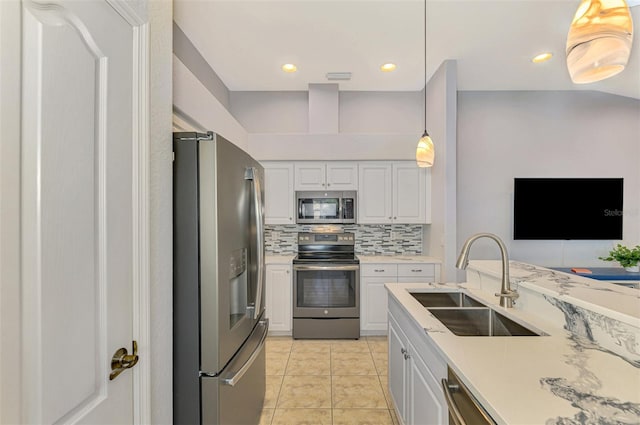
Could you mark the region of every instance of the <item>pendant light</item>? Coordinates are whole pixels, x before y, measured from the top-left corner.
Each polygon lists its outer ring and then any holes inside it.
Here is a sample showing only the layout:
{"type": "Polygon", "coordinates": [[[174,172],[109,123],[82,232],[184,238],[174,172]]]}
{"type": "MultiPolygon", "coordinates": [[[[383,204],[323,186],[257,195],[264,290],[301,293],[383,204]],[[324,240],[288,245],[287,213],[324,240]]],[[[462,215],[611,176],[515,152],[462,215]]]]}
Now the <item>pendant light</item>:
{"type": "Polygon", "coordinates": [[[424,90],[424,132],[417,145],[416,152],[416,160],[418,167],[429,167],[433,166],[435,154],[434,146],[433,142],[426,129],[426,112],[427,104],[426,106],[427,76],[427,57],[426,53],[427,43],[427,14],[426,10],[427,6],[427,0],[424,0],[424,79],[425,83],[424,90]]]}
{"type": "Polygon", "coordinates": [[[629,8],[625,0],[582,0],[574,17],[569,30],[566,47],[567,65],[572,81],[577,84],[591,83],[611,77],[623,71],[628,61],[631,51],[633,36],[633,25],[629,8]]]}

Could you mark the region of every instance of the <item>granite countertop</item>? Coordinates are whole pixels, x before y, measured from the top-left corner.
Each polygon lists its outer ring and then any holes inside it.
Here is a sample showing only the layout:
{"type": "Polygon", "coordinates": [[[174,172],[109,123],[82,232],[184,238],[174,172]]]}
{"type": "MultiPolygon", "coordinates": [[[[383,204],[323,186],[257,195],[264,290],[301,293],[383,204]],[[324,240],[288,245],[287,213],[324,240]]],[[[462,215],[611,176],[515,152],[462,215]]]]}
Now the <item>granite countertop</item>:
{"type": "MultiPolygon", "coordinates": [[[[518,286],[553,297],[615,319],[640,329],[640,291],[606,282],[596,280],[574,274],[570,274],[538,266],[514,261],[510,261],[510,279],[513,287],[518,286]]],[[[500,261],[484,260],[476,260],[469,263],[468,269],[500,278],[502,269],[500,261]]],[[[637,343],[637,352],[640,356],[640,337],[637,343]]]]}
{"type": "MultiPolygon", "coordinates": [[[[579,312],[563,311],[562,320],[550,321],[545,312],[501,308],[493,293],[464,284],[406,284],[395,283],[386,285],[389,294],[400,303],[418,325],[425,330],[425,337],[435,344],[446,361],[496,421],[501,424],[627,424],[640,423],[640,363],[638,359],[640,339],[637,328],[621,326],[616,320],[598,316],[583,320],[579,312]],[[443,290],[463,290],[509,317],[516,319],[548,334],[536,337],[457,337],[410,295],[408,291],[434,291],[443,290]],[[602,332],[590,320],[595,320],[616,337],[619,344],[626,347],[617,354],[593,342],[595,337],[583,336],[564,321],[580,322],[580,327],[595,332],[602,332]]],[[[550,292],[550,270],[535,266],[511,263],[512,276],[521,287],[550,292]]],[[[629,297],[635,302],[635,319],[640,313],[640,294],[633,297],[634,289],[619,288],[612,284],[602,283],[606,288],[595,293],[609,297],[609,302],[626,305],[629,297]],[[609,292],[617,288],[623,292],[616,296],[609,292]]],[[[589,303],[581,288],[568,288],[569,283],[560,275],[561,281],[553,291],[558,296],[571,296],[585,304],[589,303]]],[[[492,273],[496,272],[495,265],[485,261],[469,265],[492,273]]],[[[562,308],[549,300],[549,308],[562,308]]],[[[628,312],[623,312],[621,316],[628,317],[628,312]]],[[[500,264],[499,260],[497,269],[499,277],[500,264]]]]}
{"type": "Polygon", "coordinates": [[[372,263],[404,263],[402,262],[411,263],[434,263],[439,264],[443,261],[438,258],[420,255],[364,255],[358,254],[357,256],[361,264],[372,263]]]}

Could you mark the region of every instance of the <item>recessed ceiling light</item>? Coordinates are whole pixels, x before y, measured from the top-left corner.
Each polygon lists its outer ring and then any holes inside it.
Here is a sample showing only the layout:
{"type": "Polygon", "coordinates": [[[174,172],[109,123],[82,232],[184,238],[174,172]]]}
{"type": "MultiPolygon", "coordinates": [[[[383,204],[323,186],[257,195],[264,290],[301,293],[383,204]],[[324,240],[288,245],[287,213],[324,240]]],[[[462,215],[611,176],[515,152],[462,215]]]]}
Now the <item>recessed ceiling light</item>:
{"type": "Polygon", "coordinates": [[[292,73],[297,71],[297,66],[294,64],[287,63],[287,64],[282,65],[282,69],[283,71],[288,73],[292,73]]]}
{"type": "Polygon", "coordinates": [[[536,63],[540,63],[545,62],[551,59],[553,55],[553,54],[549,52],[545,52],[540,54],[539,54],[532,58],[532,62],[536,63]]]}
{"type": "Polygon", "coordinates": [[[394,71],[397,67],[396,64],[392,63],[386,63],[380,66],[380,70],[383,72],[390,72],[394,71]]]}

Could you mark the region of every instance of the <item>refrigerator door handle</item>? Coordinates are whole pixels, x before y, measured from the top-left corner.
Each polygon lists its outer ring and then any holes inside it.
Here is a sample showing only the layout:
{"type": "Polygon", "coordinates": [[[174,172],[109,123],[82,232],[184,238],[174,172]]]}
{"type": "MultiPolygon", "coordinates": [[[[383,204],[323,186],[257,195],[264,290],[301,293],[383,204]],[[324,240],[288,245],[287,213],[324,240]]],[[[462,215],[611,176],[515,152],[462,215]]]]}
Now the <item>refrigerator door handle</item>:
{"type": "Polygon", "coordinates": [[[221,380],[222,384],[230,386],[235,386],[249,369],[252,365],[260,353],[263,349],[268,332],[268,319],[265,319],[258,322],[258,326],[264,327],[259,343],[246,362],[241,366],[239,370],[230,377],[221,380]]]}
{"type": "Polygon", "coordinates": [[[264,261],[264,210],[262,196],[262,189],[259,174],[256,168],[251,167],[246,170],[245,178],[253,181],[253,186],[254,190],[253,197],[253,202],[255,209],[256,224],[257,262],[257,275],[256,296],[253,311],[254,319],[259,319],[261,312],[261,304],[264,281],[264,270],[265,266],[264,261]]]}

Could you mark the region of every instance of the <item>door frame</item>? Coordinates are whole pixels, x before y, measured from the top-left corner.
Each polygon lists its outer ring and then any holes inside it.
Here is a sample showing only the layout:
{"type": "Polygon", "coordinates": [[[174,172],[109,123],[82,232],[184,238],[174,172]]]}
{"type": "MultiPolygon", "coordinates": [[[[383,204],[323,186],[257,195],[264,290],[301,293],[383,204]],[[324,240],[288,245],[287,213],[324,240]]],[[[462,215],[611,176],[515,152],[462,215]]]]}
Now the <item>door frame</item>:
{"type": "MultiPolygon", "coordinates": [[[[0,1],[0,87],[3,94],[0,98],[0,203],[0,346],[4,348],[0,353],[0,423],[22,423],[29,407],[25,403],[22,369],[23,339],[23,313],[21,299],[21,205],[21,106],[21,77],[21,47],[16,41],[21,39],[22,25],[22,1],[0,1]]],[[[149,116],[149,87],[150,75],[149,62],[150,38],[147,2],[120,0],[106,0],[132,27],[134,47],[133,110],[132,153],[132,193],[133,247],[132,304],[133,310],[132,331],[133,339],[137,341],[141,360],[133,370],[133,423],[151,423],[150,306],[150,270],[149,157],[150,139],[149,116]]]]}

